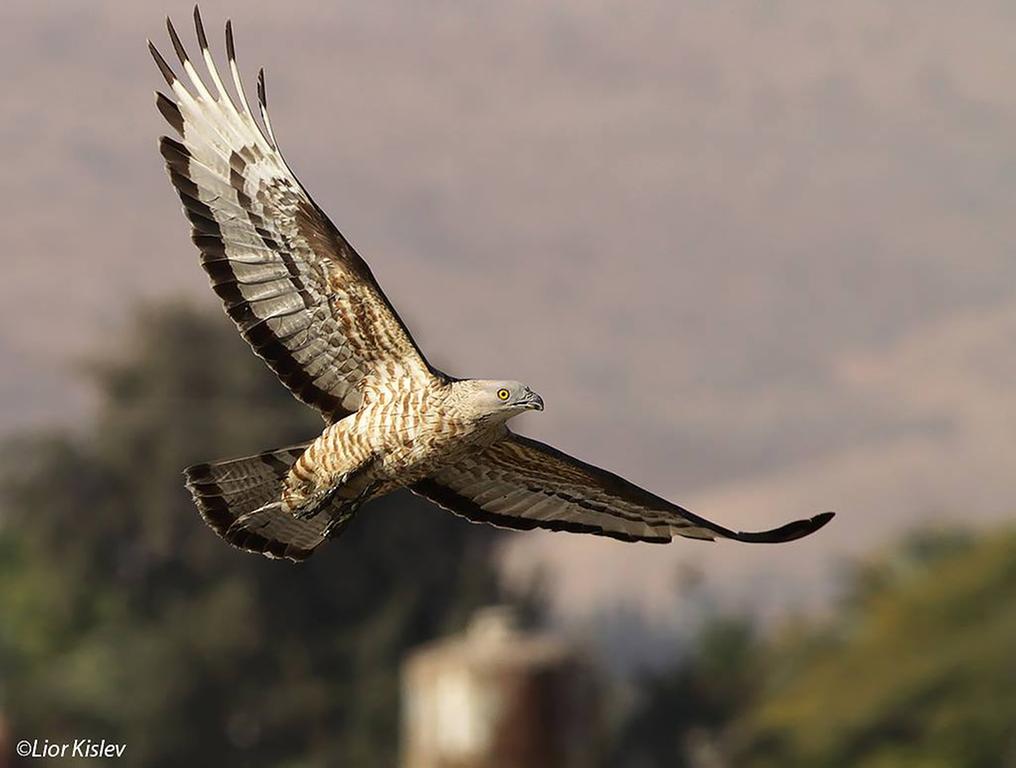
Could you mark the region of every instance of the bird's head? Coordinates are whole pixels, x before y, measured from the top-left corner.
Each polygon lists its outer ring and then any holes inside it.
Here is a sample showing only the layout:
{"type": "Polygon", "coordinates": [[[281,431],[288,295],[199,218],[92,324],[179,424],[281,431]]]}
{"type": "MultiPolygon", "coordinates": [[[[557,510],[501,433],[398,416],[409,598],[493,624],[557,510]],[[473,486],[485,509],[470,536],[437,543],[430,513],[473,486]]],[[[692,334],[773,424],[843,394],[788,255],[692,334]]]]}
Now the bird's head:
{"type": "Polygon", "coordinates": [[[506,420],[525,411],[532,410],[542,411],[545,407],[542,398],[529,387],[517,381],[471,379],[455,382],[455,387],[459,390],[463,403],[473,415],[483,419],[506,420]]]}

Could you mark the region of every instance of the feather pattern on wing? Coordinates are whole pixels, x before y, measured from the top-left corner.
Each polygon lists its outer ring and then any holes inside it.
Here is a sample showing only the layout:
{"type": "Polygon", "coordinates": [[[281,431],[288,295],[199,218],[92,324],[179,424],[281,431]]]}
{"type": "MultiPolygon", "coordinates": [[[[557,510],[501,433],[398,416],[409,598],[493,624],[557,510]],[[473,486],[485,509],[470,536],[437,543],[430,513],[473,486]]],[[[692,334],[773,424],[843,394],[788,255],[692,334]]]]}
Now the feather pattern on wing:
{"type": "Polygon", "coordinates": [[[168,18],[169,36],[191,88],[179,79],[150,41],[150,51],[176,99],[157,93],[157,107],[182,140],[162,137],[160,146],[170,177],[181,198],[204,267],[227,312],[243,336],[298,398],[318,409],[331,422],[359,408],[365,384],[394,375],[442,375],[431,369],[363,260],[316,205],[282,159],[268,116],[263,72],[259,73],[257,91],[259,108],[265,131],[259,126],[246,99],[236,63],[231,24],[226,25],[227,56],[239,107],[228,94],[210,52],[199,14],[195,8],[196,34],[214,94],[194,67],[168,18]]]}
{"type": "Polygon", "coordinates": [[[509,432],[508,437],[411,487],[417,493],[449,510],[473,520],[516,529],[546,528],[551,530],[592,533],[626,541],[668,542],[676,535],[698,539],[726,538],[749,542],[773,543],[793,540],[812,533],[831,519],[831,512],[762,532],[735,532],[698,516],[639,487],[610,472],[585,463],[540,442],[509,432]]]}

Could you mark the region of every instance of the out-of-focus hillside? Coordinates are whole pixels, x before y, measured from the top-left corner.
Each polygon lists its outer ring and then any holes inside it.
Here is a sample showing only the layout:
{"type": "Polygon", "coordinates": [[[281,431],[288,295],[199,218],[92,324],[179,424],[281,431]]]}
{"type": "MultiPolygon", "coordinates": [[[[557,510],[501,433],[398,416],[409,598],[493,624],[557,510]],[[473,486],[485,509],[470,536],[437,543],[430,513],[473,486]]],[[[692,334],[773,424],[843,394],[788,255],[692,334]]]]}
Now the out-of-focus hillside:
{"type": "MultiPolygon", "coordinates": [[[[202,4],[210,35],[228,12],[237,24],[239,61],[249,76],[264,63],[276,131],[299,177],[365,256],[435,363],[455,373],[526,379],[546,397],[548,410],[524,429],[731,525],[754,528],[830,507],[842,514],[822,535],[783,551],[684,544],[661,550],[527,535],[509,556],[514,569],[549,560],[562,576],[562,604],[581,610],[593,599],[644,598],[667,611],[675,563],[689,562],[720,574],[759,605],[813,595],[832,562],[933,517],[976,519],[1002,515],[1013,493],[1011,429],[991,414],[1016,411],[1004,361],[1010,360],[1016,279],[1011,211],[1016,200],[1016,49],[1010,44],[1016,9],[1003,4],[770,2],[748,8],[653,1],[636,3],[372,4],[202,4]]],[[[150,99],[160,80],[142,45],[146,36],[165,39],[159,16],[169,10],[185,28],[191,6],[102,2],[55,7],[15,0],[0,10],[6,83],[2,112],[5,273],[0,304],[0,348],[8,351],[0,430],[81,416],[83,397],[66,369],[89,345],[110,338],[136,303],[185,292],[214,307],[154,146],[163,127],[150,99]]]]}

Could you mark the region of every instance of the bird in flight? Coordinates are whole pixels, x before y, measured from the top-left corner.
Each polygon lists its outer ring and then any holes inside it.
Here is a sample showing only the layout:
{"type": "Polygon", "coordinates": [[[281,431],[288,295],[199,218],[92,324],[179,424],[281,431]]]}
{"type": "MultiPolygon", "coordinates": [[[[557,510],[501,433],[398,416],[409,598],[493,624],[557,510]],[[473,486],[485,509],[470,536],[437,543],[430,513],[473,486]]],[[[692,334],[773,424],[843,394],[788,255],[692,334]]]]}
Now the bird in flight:
{"type": "Polygon", "coordinates": [[[518,381],[452,378],[429,364],[361,257],[309,196],[282,157],[267,112],[263,70],[256,79],[260,126],[246,98],[236,61],[231,23],[225,27],[226,55],[235,97],[229,94],[211,55],[197,7],[193,20],[207,81],[198,72],[168,18],[169,37],[189,86],[182,82],[149,40],[149,49],[173,96],[156,92],[156,106],[178,137],[160,137],[159,146],[214,290],[242,336],[298,399],[320,411],[327,426],[315,440],[242,458],[192,466],[185,470],[186,483],[205,522],[234,547],[276,558],[306,560],[321,543],[339,534],[363,502],[404,487],[469,520],[511,528],[593,533],[626,541],[668,542],[676,535],[695,539],[774,543],[802,538],[829,522],[832,512],[760,532],[736,532],[698,516],[615,475],[510,430],[506,423],[517,414],[545,408],[540,395],[518,381]]]}

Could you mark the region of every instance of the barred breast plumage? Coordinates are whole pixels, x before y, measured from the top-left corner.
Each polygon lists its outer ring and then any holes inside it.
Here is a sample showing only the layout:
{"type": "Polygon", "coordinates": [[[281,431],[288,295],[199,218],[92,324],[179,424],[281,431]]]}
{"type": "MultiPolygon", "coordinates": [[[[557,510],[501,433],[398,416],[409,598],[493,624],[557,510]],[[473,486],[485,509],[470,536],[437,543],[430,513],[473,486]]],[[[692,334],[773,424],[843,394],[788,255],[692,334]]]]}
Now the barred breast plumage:
{"type": "Polygon", "coordinates": [[[360,503],[427,477],[497,439],[503,427],[498,421],[477,419],[470,409],[462,407],[461,396],[452,384],[432,376],[424,377],[404,373],[387,376],[383,382],[371,383],[364,388],[363,401],[359,410],[327,427],[308,447],[292,467],[286,479],[283,497],[289,510],[299,510],[330,496],[360,503]]]}

